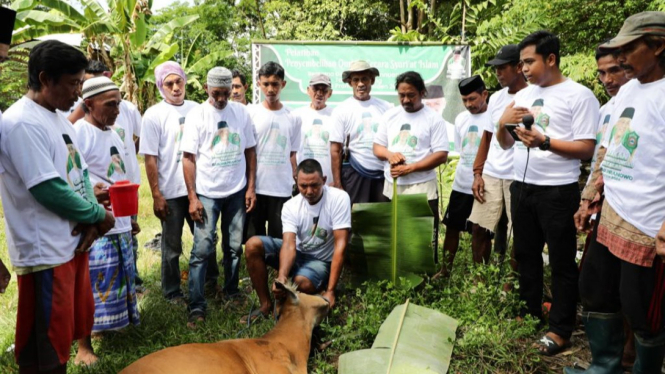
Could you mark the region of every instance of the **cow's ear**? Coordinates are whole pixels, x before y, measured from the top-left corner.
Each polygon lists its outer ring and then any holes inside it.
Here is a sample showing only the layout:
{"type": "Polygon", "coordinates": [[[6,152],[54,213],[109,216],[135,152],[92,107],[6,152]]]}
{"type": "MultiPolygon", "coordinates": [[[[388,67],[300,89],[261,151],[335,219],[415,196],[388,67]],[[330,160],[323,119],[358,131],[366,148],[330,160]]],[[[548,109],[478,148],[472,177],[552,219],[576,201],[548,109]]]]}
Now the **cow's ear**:
{"type": "Polygon", "coordinates": [[[277,280],[275,282],[276,287],[281,290],[285,293],[287,299],[294,305],[298,305],[299,301],[299,298],[296,291],[295,286],[296,285],[290,284],[285,284],[277,280]]]}

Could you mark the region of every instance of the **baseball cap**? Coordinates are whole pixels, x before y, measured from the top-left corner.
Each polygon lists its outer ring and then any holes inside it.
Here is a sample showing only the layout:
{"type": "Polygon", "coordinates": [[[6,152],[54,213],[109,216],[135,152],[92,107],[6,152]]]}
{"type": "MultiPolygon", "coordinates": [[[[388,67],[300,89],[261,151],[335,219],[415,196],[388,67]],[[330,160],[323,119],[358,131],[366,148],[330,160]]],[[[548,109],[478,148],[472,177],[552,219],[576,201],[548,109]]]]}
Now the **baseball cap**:
{"type": "Polygon", "coordinates": [[[486,66],[498,66],[510,63],[520,62],[520,51],[518,45],[514,44],[509,44],[500,48],[495,58],[485,63],[486,66]]]}
{"type": "Polygon", "coordinates": [[[651,11],[634,14],[627,18],[624,23],[618,34],[609,41],[601,45],[600,48],[609,49],[613,49],[621,47],[634,41],[645,35],[652,35],[665,36],[665,12],[651,11]]]}
{"type": "Polygon", "coordinates": [[[319,84],[324,84],[330,87],[331,85],[331,81],[329,76],[325,74],[319,74],[314,74],[311,78],[309,84],[309,86],[313,86],[319,84]]]}

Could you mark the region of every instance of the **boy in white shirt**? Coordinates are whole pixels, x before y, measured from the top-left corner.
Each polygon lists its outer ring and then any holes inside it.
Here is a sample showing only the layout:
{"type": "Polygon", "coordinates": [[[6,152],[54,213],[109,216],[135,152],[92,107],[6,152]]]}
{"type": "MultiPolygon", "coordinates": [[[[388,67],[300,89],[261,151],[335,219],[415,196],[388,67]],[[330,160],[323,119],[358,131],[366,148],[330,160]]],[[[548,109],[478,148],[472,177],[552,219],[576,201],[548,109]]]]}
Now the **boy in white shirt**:
{"type": "Polygon", "coordinates": [[[531,85],[519,91],[500,119],[499,128],[495,135],[503,148],[508,149],[515,144],[514,155],[515,180],[511,185],[511,215],[513,220],[514,248],[519,271],[520,297],[527,305],[520,313],[521,318],[527,314],[542,318],[543,279],[543,247],[547,243],[552,274],[552,302],[549,317],[549,329],[545,336],[536,343],[541,354],[555,355],[570,345],[570,338],[575,326],[578,271],[575,259],[577,246],[575,225],[571,218],[576,212],[580,197],[578,181],[581,159],[591,159],[594,150],[599,103],[589,89],[563,76],[559,68],[559,38],[549,32],[539,31],[528,35],[519,45],[523,72],[531,85]],[[517,143],[506,129],[506,124],[519,124],[526,115],[532,116],[533,122],[530,129],[519,125],[514,131],[521,141],[517,143]]]}
{"type": "Polygon", "coordinates": [[[296,162],[296,152],[300,149],[301,135],[301,119],[292,113],[291,109],[283,105],[280,100],[280,93],[286,84],[284,70],[282,66],[274,62],[268,62],[261,67],[258,73],[260,88],[265,97],[264,101],[258,104],[252,105],[248,107],[255,128],[257,161],[256,194],[256,207],[247,217],[245,238],[249,238],[255,235],[262,235],[277,236],[281,235],[282,227],[280,216],[283,204],[292,197],[296,162]]]}
{"type": "MultiPolygon", "coordinates": [[[[446,226],[446,231],[443,250],[445,258],[441,270],[437,276],[447,276],[451,270],[459,244],[460,232],[466,232],[471,233],[471,225],[468,220],[472,210],[474,199],[472,191],[473,175],[473,165],[480,143],[479,132],[490,119],[490,114],[487,110],[487,99],[488,93],[481,77],[477,75],[459,81],[459,89],[463,104],[468,110],[459,114],[455,121],[455,147],[460,153],[448,206],[444,215],[443,222],[446,226]]],[[[489,254],[473,251],[473,262],[480,263],[488,260],[489,254]]]]}
{"type": "Polygon", "coordinates": [[[181,144],[183,169],[189,198],[189,212],[193,221],[197,223],[194,230],[194,243],[189,262],[189,325],[194,326],[205,319],[207,305],[204,295],[205,270],[211,254],[215,252],[214,243],[217,222],[221,215],[221,231],[225,280],[223,290],[227,298],[240,295],[238,288],[245,213],[253,211],[256,200],[255,189],[256,163],[255,142],[252,120],[243,104],[230,101],[232,76],[231,71],[222,67],[215,67],[208,72],[207,81],[204,87],[208,95],[208,100],[192,109],[187,115],[181,144]]]}
{"type": "MultiPolygon", "coordinates": [[[[194,101],[185,100],[186,75],[178,63],[168,61],[155,68],[156,84],[164,100],[148,109],[144,114],[141,131],[140,153],[145,155],[145,167],[153,199],[153,211],[162,224],[161,250],[162,254],[162,266],[161,277],[163,297],[176,302],[184,301],[180,285],[179,257],[182,253],[182,233],[183,225],[186,221],[192,232],[194,225],[189,214],[189,204],[181,162],[182,155],[180,145],[186,114],[197,105],[194,101]]],[[[206,274],[209,284],[215,285],[219,272],[213,251],[206,274]]]]}

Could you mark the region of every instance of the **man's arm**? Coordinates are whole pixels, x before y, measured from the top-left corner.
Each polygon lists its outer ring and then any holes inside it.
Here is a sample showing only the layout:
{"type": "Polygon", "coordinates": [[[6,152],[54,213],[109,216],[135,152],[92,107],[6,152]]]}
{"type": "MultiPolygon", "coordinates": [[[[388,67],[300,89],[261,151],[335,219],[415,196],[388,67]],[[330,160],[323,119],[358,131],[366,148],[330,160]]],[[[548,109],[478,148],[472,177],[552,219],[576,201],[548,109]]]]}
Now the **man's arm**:
{"type": "Polygon", "coordinates": [[[342,162],[343,158],[342,153],[343,150],[342,143],[335,142],[331,142],[330,144],[331,164],[331,168],[333,176],[334,181],[333,186],[337,188],[342,189],[341,176],[342,162]]]}
{"type": "MultiPolygon", "coordinates": [[[[550,139],[550,147],[549,151],[563,157],[584,160],[590,159],[593,155],[595,144],[595,139],[583,139],[570,141],[566,141],[557,139],[550,139]]],[[[519,127],[515,129],[515,131],[519,138],[527,148],[532,148],[540,146],[545,140],[545,135],[535,129],[529,130],[519,127]]]]}
{"type": "Polygon", "coordinates": [[[486,162],[493,134],[491,132],[484,130],[476,157],[474,161],[473,168],[474,179],[472,187],[472,191],[475,199],[482,204],[485,202],[484,197],[484,181],[482,177],[485,162],[486,162]]]}
{"type": "Polygon", "coordinates": [[[295,181],[296,177],[297,160],[296,156],[297,152],[293,151],[291,152],[290,153],[290,160],[292,168],[292,175],[295,181]]]}
{"type": "Polygon", "coordinates": [[[662,260],[665,260],[665,223],[664,221],[659,231],[656,236],[656,251],[657,255],[661,257],[662,260]]]}
{"type": "MultiPolygon", "coordinates": [[[[283,243],[280,250],[278,275],[276,280],[286,284],[290,273],[296,258],[296,233],[290,232],[283,232],[283,243]]],[[[281,294],[273,284],[272,290],[275,295],[275,298],[280,298],[281,294]]]]}
{"type": "Polygon", "coordinates": [[[247,213],[251,212],[254,208],[256,201],[255,184],[256,186],[256,174],[257,164],[256,151],[256,147],[253,147],[245,149],[246,167],[247,189],[245,198],[246,202],[246,211],[247,213]]]}
{"type": "Polygon", "coordinates": [[[335,304],[335,290],[339,280],[343,267],[346,248],[349,236],[349,229],[333,230],[334,240],[334,251],[331,265],[331,269],[327,289],[322,295],[330,302],[330,308],[333,308],[335,304]]]}
{"type": "Polygon", "coordinates": [[[446,162],[448,153],[447,151],[439,151],[431,154],[427,156],[423,159],[417,162],[409,164],[399,164],[391,166],[391,177],[396,178],[416,172],[425,171],[431,170],[446,162]]]}
{"type": "Polygon", "coordinates": [[[509,149],[515,144],[515,139],[511,135],[506,127],[506,124],[517,124],[521,123],[524,116],[530,113],[528,109],[523,107],[515,107],[515,103],[513,100],[506,108],[499,121],[499,128],[494,135],[502,148],[505,150],[509,149]]]}
{"type": "Polygon", "coordinates": [[[183,152],[183,156],[182,160],[185,184],[187,189],[188,197],[190,205],[189,208],[189,213],[193,221],[198,222],[203,222],[202,214],[203,212],[203,207],[196,193],[196,157],[194,154],[187,152],[183,152]]]}
{"type": "Polygon", "coordinates": [[[145,154],[145,164],[146,172],[153,200],[153,211],[156,217],[163,221],[169,213],[166,201],[159,188],[159,174],[158,169],[157,156],[145,154]]]}
{"type": "Polygon", "coordinates": [[[85,116],[85,112],[84,112],[82,107],[82,103],[78,105],[77,104],[73,112],[68,116],[68,120],[73,124],[77,122],[77,121],[85,116]]]}

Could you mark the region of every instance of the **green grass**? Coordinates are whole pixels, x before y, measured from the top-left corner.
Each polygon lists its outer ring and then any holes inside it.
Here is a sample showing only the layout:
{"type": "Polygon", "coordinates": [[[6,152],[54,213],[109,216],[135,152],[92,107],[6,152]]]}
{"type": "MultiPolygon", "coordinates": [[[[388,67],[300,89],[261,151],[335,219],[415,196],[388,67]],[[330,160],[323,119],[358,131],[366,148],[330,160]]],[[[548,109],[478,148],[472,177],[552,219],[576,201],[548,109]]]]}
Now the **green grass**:
{"type": "MultiPolygon", "coordinates": [[[[330,348],[316,354],[309,362],[309,373],[337,373],[337,357],[344,352],[370,347],[381,324],[395,305],[403,303],[409,297],[413,303],[435,309],[460,320],[450,373],[530,373],[561,372],[561,366],[567,363],[560,360],[543,360],[529,345],[543,333],[536,330],[534,321],[519,323],[513,321],[519,306],[516,293],[506,294],[500,288],[509,273],[507,263],[501,278],[497,258],[493,253],[491,265],[478,267],[471,265],[470,238],[464,234],[451,277],[447,279],[428,283],[416,290],[399,290],[386,282],[367,284],[357,290],[347,286],[339,293],[336,310],[321,324],[327,340],[334,340],[330,348]]],[[[211,342],[239,337],[254,337],[262,335],[272,327],[272,321],[265,321],[246,330],[237,322],[256,299],[252,293],[249,303],[240,309],[211,300],[207,322],[195,331],[186,328],[186,308],[166,303],[161,296],[159,283],[160,273],[160,254],[143,248],[143,244],[154,237],[162,228],[152,212],[152,202],[143,165],[143,183],[140,189],[140,205],[139,222],[143,230],[138,236],[140,243],[138,267],[149,293],[139,299],[141,325],[122,332],[106,334],[102,339],[93,341],[93,345],[101,360],[93,369],[75,367],[70,360],[69,373],[115,373],[142,356],[166,347],[195,342],[211,342]]],[[[0,296],[0,373],[18,373],[12,352],[7,350],[13,345],[17,303],[16,276],[14,275],[6,294],[0,296]]],[[[446,206],[451,184],[452,168],[442,171],[442,207],[446,206]]],[[[4,234],[4,219],[0,233],[0,257],[7,264],[8,258],[4,234]]],[[[188,232],[183,236],[184,248],[191,248],[192,238],[188,232]]],[[[181,269],[187,269],[188,254],[181,259],[181,269]]],[[[241,278],[248,277],[244,267],[241,278]]],[[[444,233],[440,235],[441,249],[444,233]]]]}

